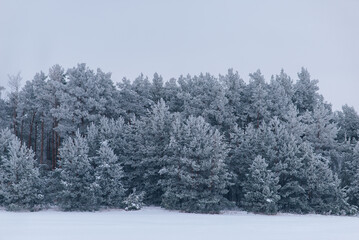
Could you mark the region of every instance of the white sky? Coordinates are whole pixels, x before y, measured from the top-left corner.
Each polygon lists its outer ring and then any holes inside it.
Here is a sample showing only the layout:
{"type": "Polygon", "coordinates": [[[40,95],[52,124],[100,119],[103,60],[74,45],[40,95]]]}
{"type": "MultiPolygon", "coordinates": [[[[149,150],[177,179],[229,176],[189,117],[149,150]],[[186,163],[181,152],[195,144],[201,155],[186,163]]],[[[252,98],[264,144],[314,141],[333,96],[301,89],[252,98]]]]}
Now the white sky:
{"type": "Polygon", "coordinates": [[[113,72],[113,81],[120,81],[124,76],[133,79],[142,72],[146,75],[152,76],[154,72],[160,73],[166,80],[181,74],[207,72],[217,75],[219,73],[225,74],[228,68],[235,68],[246,81],[249,73],[255,71],[259,68],[268,80],[282,68],[294,79],[302,66],[307,68],[313,77],[320,80],[319,86],[324,97],[338,110],[345,102],[359,110],[359,1],[355,0],[296,0],[270,1],[266,0],[238,1],[183,0],[177,1],[135,1],[46,0],[19,1],[13,0],[0,0],[0,85],[6,86],[8,74],[14,74],[21,70],[24,80],[30,80],[40,69],[47,73],[49,67],[57,63],[66,68],[75,66],[77,63],[84,62],[94,69],[98,67],[107,72],[113,72]]]}

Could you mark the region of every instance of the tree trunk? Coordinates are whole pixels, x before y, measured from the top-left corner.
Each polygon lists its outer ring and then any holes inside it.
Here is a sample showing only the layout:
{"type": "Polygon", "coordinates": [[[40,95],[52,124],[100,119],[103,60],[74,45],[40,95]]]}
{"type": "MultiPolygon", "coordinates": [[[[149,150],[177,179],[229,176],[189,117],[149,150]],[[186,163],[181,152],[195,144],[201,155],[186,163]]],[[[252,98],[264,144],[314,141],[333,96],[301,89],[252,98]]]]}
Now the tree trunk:
{"type": "MultiPolygon", "coordinates": [[[[51,145],[52,147],[51,146],[52,153],[51,151],[52,161],[52,169],[55,169],[56,165],[55,160],[55,134],[56,134],[54,130],[53,130],[52,131],[51,145]]],[[[53,129],[54,129],[54,122],[53,124],[53,129]]]]}
{"type": "Polygon", "coordinates": [[[40,157],[40,164],[44,163],[43,162],[44,145],[44,119],[42,119],[41,124],[41,142],[40,157]]]}
{"type": "Polygon", "coordinates": [[[34,147],[35,159],[37,159],[37,135],[38,121],[36,121],[35,124],[35,130],[34,135],[35,133],[34,140],[34,147]]]}
{"type": "Polygon", "coordinates": [[[23,143],[23,122],[24,124],[23,118],[24,114],[22,114],[22,115],[21,119],[22,117],[21,123],[20,138],[21,146],[23,143]]]}
{"type": "Polygon", "coordinates": [[[32,136],[33,128],[33,124],[35,117],[35,113],[36,115],[35,111],[32,116],[32,118],[30,124],[29,138],[28,143],[28,148],[32,147],[32,136]]]}

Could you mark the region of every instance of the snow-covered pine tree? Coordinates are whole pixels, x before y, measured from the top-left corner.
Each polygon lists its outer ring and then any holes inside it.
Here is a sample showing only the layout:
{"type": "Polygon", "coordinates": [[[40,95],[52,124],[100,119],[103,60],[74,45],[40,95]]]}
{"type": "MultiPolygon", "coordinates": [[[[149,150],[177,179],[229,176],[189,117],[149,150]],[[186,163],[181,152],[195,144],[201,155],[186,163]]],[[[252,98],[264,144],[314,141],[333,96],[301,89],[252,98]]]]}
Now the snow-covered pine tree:
{"type": "Polygon", "coordinates": [[[226,146],[222,141],[222,137],[220,133],[212,128],[202,117],[194,117],[190,116],[184,123],[178,116],[173,124],[169,149],[169,154],[165,160],[165,167],[159,172],[165,176],[161,183],[164,190],[162,201],[162,206],[166,208],[182,210],[188,212],[218,212],[226,202],[224,195],[228,192],[227,187],[230,185],[229,180],[230,177],[224,161],[226,154],[226,146]]]}
{"type": "Polygon", "coordinates": [[[8,143],[7,150],[8,153],[4,156],[2,156],[2,163],[0,167],[0,199],[1,203],[6,209],[14,211],[19,210],[37,210],[41,208],[43,196],[42,194],[40,174],[34,158],[34,154],[31,149],[26,148],[25,144],[21,145],[19,139],[13,139],[8,143]]]}
{"type": "Polygon", "coordinates": [[[182,111],[183,105],[183,101],[179,98],[180,88],[177,83],[177,81],[175,78],[171,78],[171,79],[165,82],[163,90],[164,94],[164,96],[163,98],[166,103],[168,106],[171,113],[175,112],[179,112],[182,111]]]}
{"type": "Polygon", "coordinates": [[[278,209],[277,207],[277,203],[280,198],[278,194],[278,189],[280,188],[278,184],[278,179],[272,171],[268,169],[268,165],[262,157],[259,154],[254,160],[249,169],[244,186],[244,198],[242,204],[246,210],[257,213],[276,214],[278,209]]]}
{"type": "Polygon", "coordinates": [[[350,203],[358,207],[359,207],[359,143],[357,143],[353,149],[350,158],[349,157],[345,163],[344,161],[344,165],[342,173],[342,177],[345,181],[345,186],[348,187],[348,192],[347,190],[349,204],[350,203]]]}
{"type": "Polygon", "coordinates": [[[219,81],[212,75],[208,73],[204,74],[201,73],[200,75],[192,77],[189,75],[186,77],[180,77],[178,81],[180,86],[181,90],[178,96],[183,103],[183,109],[182,114],[184,117],[195,116],[195,117],[202,116],[210,125],[214,126],[218,129],[225,130],[221,128],[228,128],[228,126],[225,127],[225,122],[229,116],[228,115],[227,106],[228,100],[225,95],[225,92],[219,81]]]}
{"type": "Polygon", "coordinates": [[[350,207],[347,201],[345,192],[340,185],[340,181],[336,175],[332,171],[329,167],[329,161],[325,158],[320,155],[315,154],[312,148],[307,142],[302,145],[303,156],[302,158],[305,165],[306,173],[305,171],[307,184],[306,190],[308,197],[308,203],[310,207],[314,212],[324,214],[342,214],[353,213],[354,208],[350,207]]]}
{"type": "Polygon", "coordinates": [[[99,186],[96,182],[95,174],[95,170],[88,155],[89,150],[87,141],[77,130],[75,138],[69,138],[65,141],[60,150],[60,170],[59,178],[61,185],[61,190],[58,194],[58,203],[61,208],[66,211],[72,210],[91,211],[95,210],[99,208],[99,199],[98,194],[99,190],[99,186]]]}
{"type": "Polygon", "coordinates": [[[250,125],[244,130],[237,126],[233,127],[230,135],[230,139],[229,150],[226,160],[229,169],[232,175],[235,179],[234,184],[230,187],[229,198],[231,201],[235,201],[239,206],[241,201],[244,196],[243,187],[243,183],[245,182],[246,174],[247,173],[252,161],[250,160],[255,158],[256,154],[260,154],[258,150],[259,148],[258,146],[259,142],[258,131],[254,128],[252,124],[248,124],[250,125]]]}
{"type": "Polygon", "coordinates": [[[10,143],[11,142],[15,139],[15,135],[12,133],[11,133],[10,129],[6,128],[1,130],[0,131],[0,165],[1,167],[2,158],[4,158],[8,156],[8,147],[10,143]]]}
{"type": "Polygon", "coordinates": [[[167,148],[170,141],[170,135],[171,125],[173,117],[163,99],[159,99],[161,100],[155,105],[154,105],[148,115],[148,116],[142,118],[141,133],[143,141],[137,144],[143,144],[140,148],[143,155],[140,163],[140,167],[143,172],[143,181],[141,185],[136,188],[140,191],[146,191],[145,202],[158,205],[161,203],[161,198],[163,191],[158,181],[161,179],[159,172],[163,166],[164,157],[166,154],[167,148]]]}
{"type": "Polygon", "coordinates": [[[349,107],[348,105],[344,105],[343,107],[342,105],[342,111],[340,111],[336,112],[335,117],[339,129],[337,139],[338,137],[338,141],[343,142],[348,140],[351,142],[358,141],[359,139],[359,116],[354,107],[349,107]]]}
{"type": "Polygon", "coordinates": [[[328,151],[334,148],[336,142],[336,138],[338,131],[338,127],[337,129],[336,123],[333,122],[334,116],[330,111],[330,110],[326,108],[324,104],[319,104],[313,108],[313,112],[306,112],[303,116],[302,120],[306,125],[304,139],[308,141],[313,145],[315,153],[323,154],[324,156],[328,156],[328,151]]]}
{"type": "Polygon", "coordinates": [[[142,74],[131,83],[131,81],[125,78],[120,82],[117,85],[119,89],[118,97],[118,101],[121,109],[123,109],[125,114],[123,116],[125,119],[127,121],[135,117],[144,116],[152,103],[154,102],[150,99],[151,93],[150,95],[151,84],[147,77],[142,74]]]}
{"type": "Polygon", "coordinates": [[[99,187],[100,206],[115,207],[121,207],[125,192],[122,180],[124,176],[121,164],[118,160],[118,157],[114,153],[107,143],[107,141],[103,141],[96,157],[94,157],[96,166],[95,170],[96,182],[99,187]]]}
{"type": "Polygon", "coordinates": [[[243,127],[246,122],[247,118],[243,111],[244,109],[242,105],[244,100],[244,94],[246,83],[240,77],[238,73],[233,71],[233,69],[229,69],[226,75],[223,76],[219,75],[219,81],[224,88],[225,96],[227,100],[227,104],[225,105],[226,115],[224,122],[225,125],[224,130],[226,130],[228,136],[230,135],[229,132],[235,123],[240,127],[243,127]]]}
{"type": "Polygon", "coordinates": [[[249,83],[246,87],[246,93],[245,98],[246,102],[242,105],[245,109],[247,116],[247,123],[252,123],[257,129],[263,121],[269,120],[270,116],[268,101],[268,86],[265,81],[264,77],[259,69],[257,71],[249,75],[250,79],[249,83]]]}
{"type": "Polygon", "coordinates": [[[308,204],[308,197],[306,193],[306,178],[303,160],[299,149],[300,147],[296,139],[293,135],[290,135],[287,143],[283,145],[280,151],[283,157],[277,166],[277,170],[279,175],[279,183],[281,187],[279,190],[279,194],[281,198],[278,202],[278,204],[280,211],[296,213],[305,213],[310,211],[308,204]]]}
{"type": "Polygon", "coordinates": [[[304,113],[307,111],[313,111],[315,107],[318,103],[321,98],[321,96],[318,92],[319,88],[317,85],[318,84],[318,80],[312,80],[309,73],[306,69],[302,67],[301,71],[298,75],[298,80],[294,85],[294,89],[293,102],[296,106],[299,111],[300,114],[304,113]]]}
{"type": "Polygon", "coordinates": [[[165,95],[164,88],[164,82],[162,76],[161,76],[157,73],[155,73],[152,80],[150,91],[150,99],[155,103],[159,102],[160,100],[164,98],[164,93],[165,95]]]}

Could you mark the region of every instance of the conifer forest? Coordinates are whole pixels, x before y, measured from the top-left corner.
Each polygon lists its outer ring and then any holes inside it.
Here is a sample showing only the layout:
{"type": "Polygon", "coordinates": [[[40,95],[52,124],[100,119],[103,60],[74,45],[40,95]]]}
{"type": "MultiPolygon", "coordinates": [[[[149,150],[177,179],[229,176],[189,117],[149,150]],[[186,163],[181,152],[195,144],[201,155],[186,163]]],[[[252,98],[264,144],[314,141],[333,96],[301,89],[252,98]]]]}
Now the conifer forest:
{"type": "Polygon", "coordinates": [[[319,81],[311,78],[309,72],[303,67],[294,78],[283,71],[266,80],[259,70],[244,78],[231,68],[223,75],[215,76],[207,72],[193,76],[187,75],[165,80],[157,72],[150,78],[141,74],[135,79],[124,79],[116,84],[109,73],[90,69],[83,63],[67,70],[56,64],[46,72],[40,72],[27,82],[21,82],[21,75],[9,75],[9,88],[2,92],[0,103],[0,206],[10,211],[35,211],[55,206],[64,211],[94,211],[106,208],[133,210],[149,205],[186,212],[215,213],[228,209],[240,209],[250,212],[266,214],[275,214],[279,212],[304,214],[309,213],[344,215],[356,214],[359,206],[359,116],[353,107],[344,104],[341,111],[333,111],[332,107],[319,92],[319,81]]]}

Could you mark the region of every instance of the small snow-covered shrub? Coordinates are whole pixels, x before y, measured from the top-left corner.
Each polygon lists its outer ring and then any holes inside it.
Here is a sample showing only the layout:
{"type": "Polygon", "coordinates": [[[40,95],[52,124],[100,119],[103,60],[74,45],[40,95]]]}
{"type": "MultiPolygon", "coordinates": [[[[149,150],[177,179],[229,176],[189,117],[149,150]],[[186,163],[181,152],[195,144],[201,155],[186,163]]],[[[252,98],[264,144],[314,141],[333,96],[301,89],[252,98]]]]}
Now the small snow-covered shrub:
{"type": "Polygon", "coordinates": [[[144,192],[136,192],[136,189],[133,189],[133,191],[123,202],[125,205],[125,209],[126,211],[135,210],[139,210],[142,208],[143,204],[144,192]]]}

